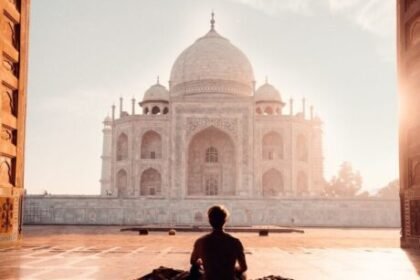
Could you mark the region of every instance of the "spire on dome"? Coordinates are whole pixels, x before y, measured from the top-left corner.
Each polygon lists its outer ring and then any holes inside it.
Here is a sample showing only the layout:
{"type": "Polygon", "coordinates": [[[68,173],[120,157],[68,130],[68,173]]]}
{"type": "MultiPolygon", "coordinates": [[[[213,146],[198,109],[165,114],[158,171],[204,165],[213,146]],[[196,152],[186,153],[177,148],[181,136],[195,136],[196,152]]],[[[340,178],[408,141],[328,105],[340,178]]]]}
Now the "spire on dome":
{"type": "Polygon", "coordinates": [[[268,84],[268,76],[266,74],[265,79],[265,83],[268,84]]]}
{"type": "Polygon", "coordinates": [[[157,79],[157,83],[155,84],[160,84],[160,79],[158,74],[157,79]]]}
{"type": "Polygon", "coordinates": [[[214,11],[212,11],[211,16],[211,22],[210,20],[211,26],[211,30],[214,31],[215,30],[214,27],[215,21],[214,16],[214,14],[215,16],[214,11]]]}

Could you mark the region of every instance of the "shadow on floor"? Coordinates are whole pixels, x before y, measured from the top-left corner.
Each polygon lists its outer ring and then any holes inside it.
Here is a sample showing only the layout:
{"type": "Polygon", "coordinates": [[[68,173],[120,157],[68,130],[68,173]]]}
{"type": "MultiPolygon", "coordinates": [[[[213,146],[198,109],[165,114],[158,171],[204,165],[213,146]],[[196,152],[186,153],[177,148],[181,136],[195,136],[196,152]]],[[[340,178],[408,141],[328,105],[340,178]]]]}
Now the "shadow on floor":
{"type": "Polygon", "coordinates": [[[418,275],[420,275],[420,250],[408,249],[404,249],[404,251],[415,268],[417,272],[418,275]]]}

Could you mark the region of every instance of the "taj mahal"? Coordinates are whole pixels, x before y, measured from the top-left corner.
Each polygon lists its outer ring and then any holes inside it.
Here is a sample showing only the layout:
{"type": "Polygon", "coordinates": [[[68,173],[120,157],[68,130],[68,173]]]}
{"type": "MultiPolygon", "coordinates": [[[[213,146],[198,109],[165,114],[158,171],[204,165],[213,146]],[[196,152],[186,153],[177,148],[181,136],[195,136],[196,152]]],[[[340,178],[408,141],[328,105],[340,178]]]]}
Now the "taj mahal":
{"type": "Polygon", "coordinates": [[[294,100],[289,97],[287,101],[284,95],[266,80],[260,85],[255,80],[251,63],[243,52],[215,30],[215,21],[212,15],[210,30],[182,52],[174,62],[167,87],[158,80],[147,90],[139,103],[133,98],[128,106],[121,97],[118,108],[112,105],[112,115],[105,118],[103,132],[102,168],[100,182],[100,192],[96,195],[29,195],[25,197],[24,224],[50,224],[194,226],[207,226],[206,211],[213,204],[224,204],[231,214],[228,224],[232,226],[270,225],[293,226],[333,226],[376,227],[398,226],[400,221],[398,200],[387,200],[326,197],[324,191],[322,133],[322,121],[315,115],[312,106],[307,106],[304,99],[300,100],[294,110],[294,100]]]}
{"type": "Polygon", "coordinates": [[[210,31],[187,48],[177,57],[172,67],[168,88],[158,81],[145,92],[143,99],[139,104],[142,114],[136,114],[136,100],[131,100],[131,112],[124,111],[122,98],[117,114],[113,105],[112,116],[104,120],[101,189],[102,196],[146,198],[154,197],[183,199],[188,197],[197,199],[211,197],[234,198],[274,198],[316,196],[323,192],[322,123],[318,117],[314,117],[312,106],[307,114],[304,99],[300,112],[294,113],[293,99],[288,100],[288,112],[285,111],[286,103],[283,95],[267,81],[257,88],[251,64],[244,53],[216,31],[214,17],[212,17],[210,31]]]}

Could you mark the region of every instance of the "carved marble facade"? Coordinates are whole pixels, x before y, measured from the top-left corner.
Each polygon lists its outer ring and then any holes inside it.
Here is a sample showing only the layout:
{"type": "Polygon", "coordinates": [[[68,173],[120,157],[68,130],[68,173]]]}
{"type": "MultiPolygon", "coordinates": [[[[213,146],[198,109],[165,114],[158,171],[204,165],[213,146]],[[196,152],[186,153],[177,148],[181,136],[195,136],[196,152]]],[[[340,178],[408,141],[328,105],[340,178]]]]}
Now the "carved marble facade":
{"type": "Polygon", "coordinates": [[[112,116],[105,119],[102,164],[101,194],[108,197],[123,198],[184,200],[189,199],[205,200],[214,198],[281,199],[292,197],[317,196],[323,192],[322,124],[319,118],[313,116],[313,108],[307,115],[305,101],[302,101],[302,110],[294,114],[292,98],[289,104],[289,113],[284,112],[285,103],[279,91],[267,81],[257,89],[251,65],[246,56],[226,39],[217,33],[212,22],[211,30],[180,54],[173,66],[168,89],[158,81],[146,91],[138,109],[135,99],[131,100],[131,112],[124,110],[124,100],[120,99],[119,110],[113,107],[112,116]]]}

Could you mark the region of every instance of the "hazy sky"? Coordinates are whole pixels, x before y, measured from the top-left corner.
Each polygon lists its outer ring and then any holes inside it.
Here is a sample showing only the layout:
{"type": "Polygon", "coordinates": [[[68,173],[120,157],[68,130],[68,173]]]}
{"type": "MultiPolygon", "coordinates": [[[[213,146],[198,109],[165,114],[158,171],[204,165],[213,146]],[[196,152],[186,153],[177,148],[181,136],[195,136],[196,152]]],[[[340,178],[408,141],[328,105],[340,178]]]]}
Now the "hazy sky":
{"type": "Polygon", "coordinates": [[[172,64],[180,52],[209,30],[209,19],[212,8],[216,14],[216,29],[244,52],[251,61],[258,85],[262,84],[267,74],[271,83],[277,87],[285,101],[292,97],[296,100],[295,113],[300,106],[299,98],[306,97],[308,104],[314,104],[316,113],[324,120],[325,178],[329,179],[337,170],[342,161],[350,161],[355,169],[360,171],[364,179],[364,188],[373,191],[397,177],[397,111],[395,45],[395,0],[227,0],[223,1],[169,0],[113,0],[36,0],[31,2],[30,54],[26,154],[26,187],[29,193],[39,193],[46,189],[49,193],[90,194],[99,193],[103,119],[110,111],[111,106],[121,96],[126,98],[126,109],[131,98],[141,99],[145,90],[156,81],[156,76],[160,75],[160,81],[168,81],[172,64]]]}

